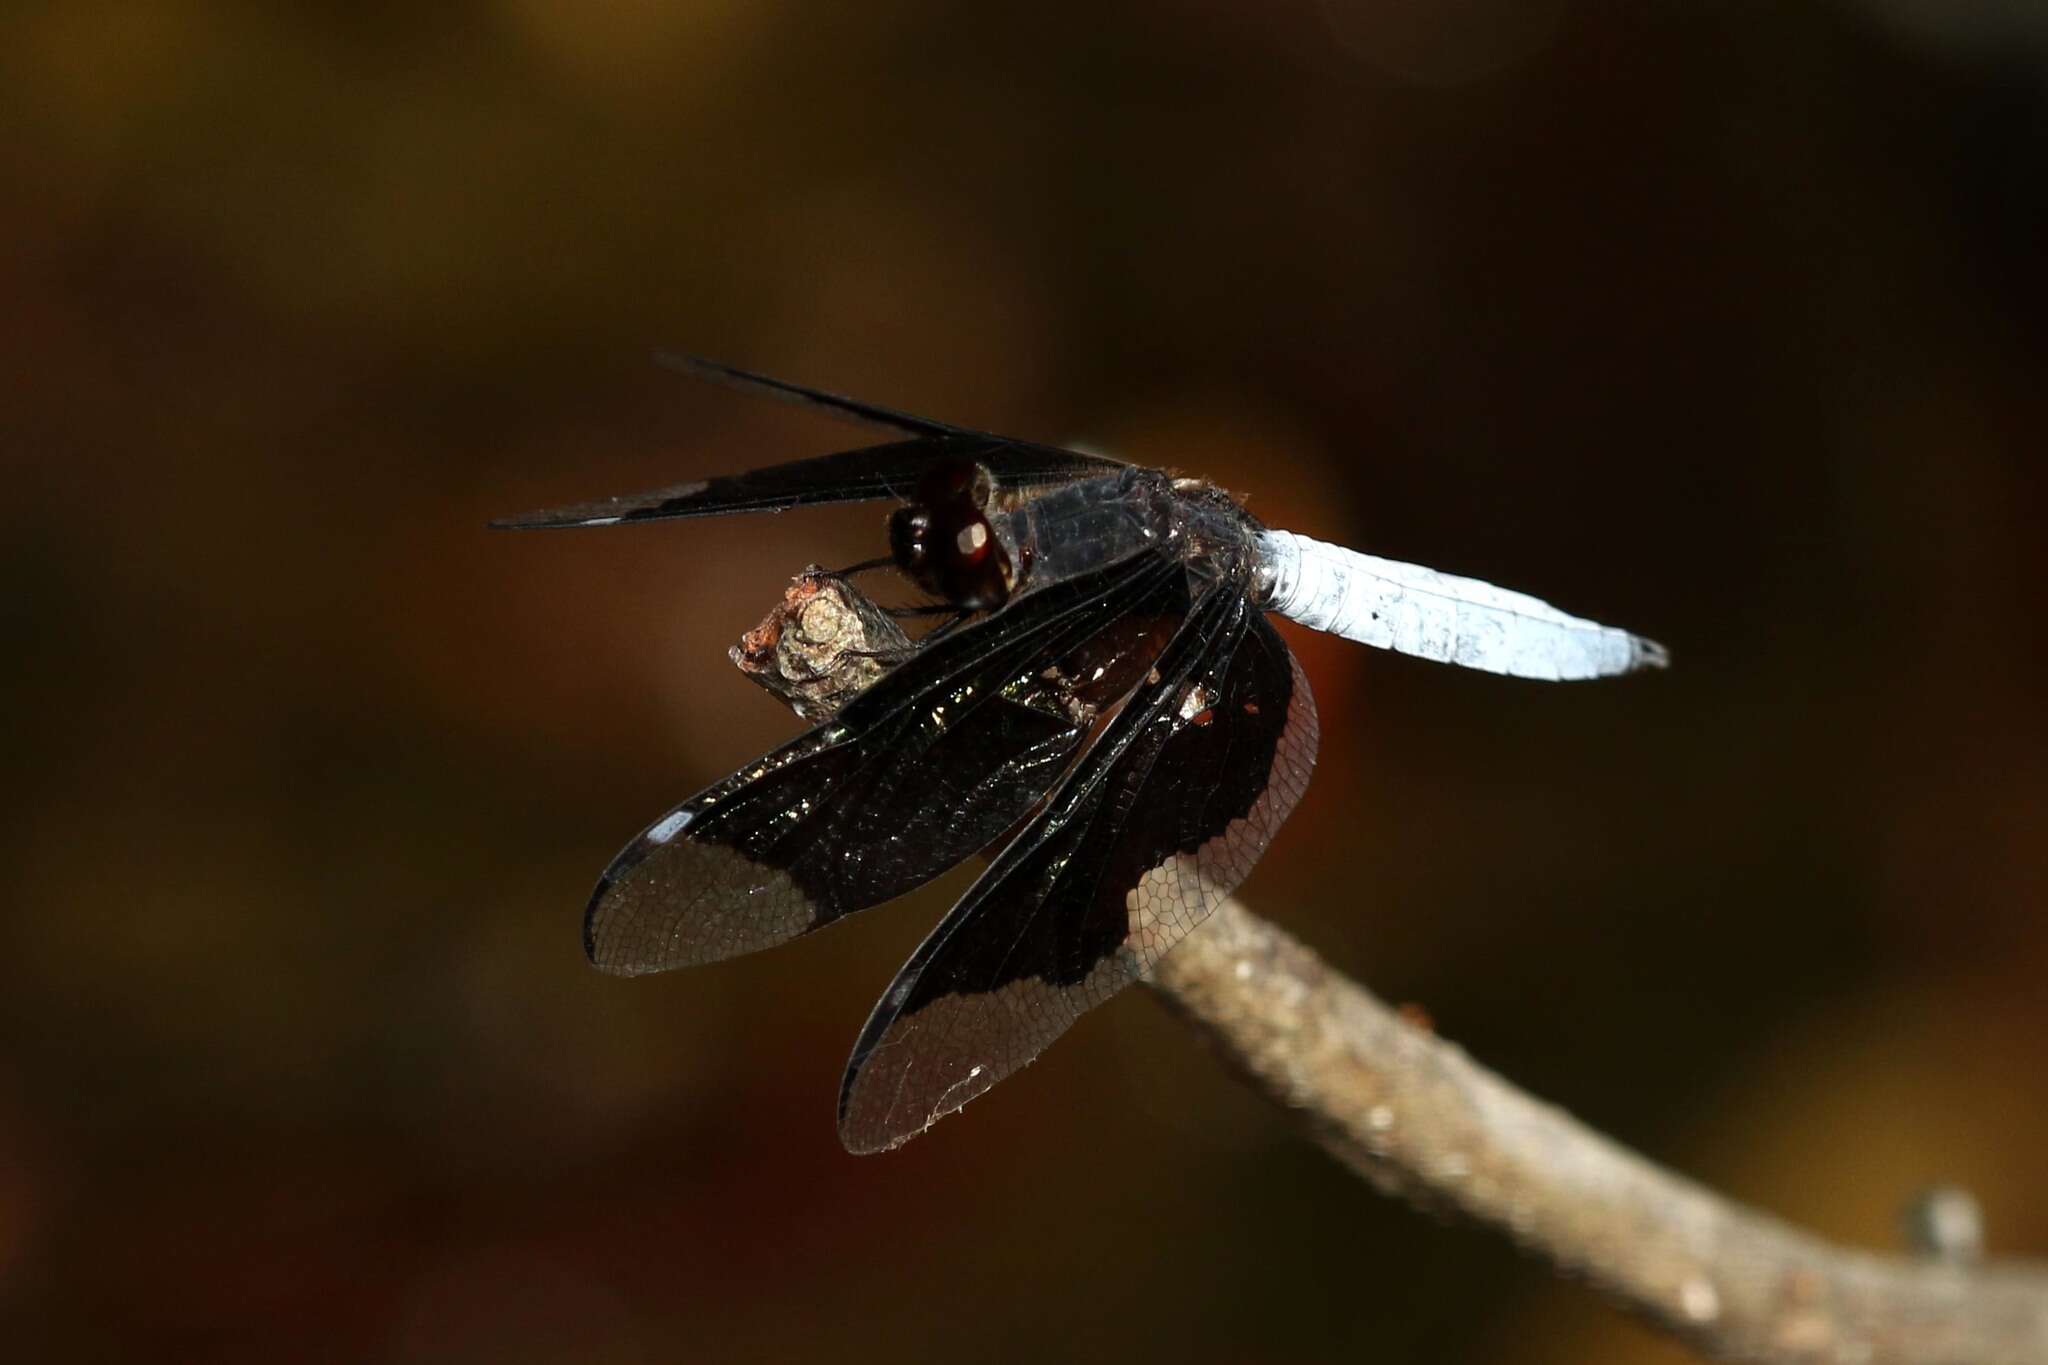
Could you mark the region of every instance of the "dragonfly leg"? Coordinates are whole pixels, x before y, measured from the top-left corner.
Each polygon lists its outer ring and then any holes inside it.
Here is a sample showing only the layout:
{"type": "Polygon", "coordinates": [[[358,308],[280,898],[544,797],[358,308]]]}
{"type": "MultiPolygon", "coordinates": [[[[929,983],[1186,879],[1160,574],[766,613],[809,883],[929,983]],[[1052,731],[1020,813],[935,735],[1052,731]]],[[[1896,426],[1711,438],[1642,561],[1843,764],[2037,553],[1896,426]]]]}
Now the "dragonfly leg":
{"type": "Polygon", "coordinates": [[[926,645],[935,642],[950,633],[976,614],[973,610],[963,610],[944,605],[940,610],[952,610],[955,614],[908,645],[872,650],[850,649],[843,652],[848,657],[880,659],[893,664],[907,659],[926,645]]]}
{"type": "Polygon", "coordinates": [[[952,617],[921,636],[916,643],[921,647],[933,643],[949,634],[977,613],[971,610],[959,610],[952,617]]]}

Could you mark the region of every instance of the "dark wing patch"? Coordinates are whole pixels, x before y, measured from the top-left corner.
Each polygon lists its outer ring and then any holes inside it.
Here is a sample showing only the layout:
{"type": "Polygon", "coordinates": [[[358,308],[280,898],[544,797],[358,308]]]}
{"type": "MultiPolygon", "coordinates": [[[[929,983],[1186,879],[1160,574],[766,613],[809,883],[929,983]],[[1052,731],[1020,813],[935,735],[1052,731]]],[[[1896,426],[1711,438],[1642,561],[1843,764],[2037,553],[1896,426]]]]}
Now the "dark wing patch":
{"type": "Polygon", "coordinates": [[[742,473],[500,518],[490,524],[498,529],[551,529],[600,526],[733,513],[786,510],[793,507],[879,499],[909,500],[923,474],[940,459],[964,458],[983,464],[1007,488],[1029,488],[1091,476],[1124,467],[1112,461],[1068,451],[975,435],[916,438],[770,466],[742,473]]]}
{"type": "Polygon", "coordinates": [[[600,499],[501,518],[490,523],[500,529],[549,529],[598,526],[741,512],[778,511],[799,506],[889,498],[907,499],[922,475],[937,459],[964,458],[982,462],[1005,487],[1026,488],[1102,474],[1126,467],[1118,461],[961,428],[687,355],[661,352],[659,362],[694,377],[898,431],[911,438],[638,493],[600,499]]]}
{"type": "Polygon", "coordinates": [[[585,920],[585,948],[594,965],[616,974],[635,975],[717,960],[773,945],[904,893],[986,846],[1027,813],[1058,780],[1109,689],[1127,690],[1189,607],[1184,572],[1171,554],[1155,549],[1020,597],[1002,611],[921,651],[853,700],[838,716],[708,788],[655,822],[614,859],[594,893],[585,920]]]}
{"type": "Polygon", "coordinates": [[[642,493],[610,497],[499,519],[491,524],[502,529],[544,529],[604,525],[743,512],[772,511],[813,504],[907,497],[931,462],[950,453],[969,453],[991,445],[990,438],[921,437],[779,464],[739,474],[679,484],[642,493]]]}
{"type": "Polygon", "coordinates": [[[1032,1060],[1083,1013],[1136,979],[1207,915],[1245,877],[1306,789],[1318,740],[1316,712],[1305,677],[1278,632],[1246,601],[1241,582],[1210,587],[1155,665],[1156,679],[1142,686],[1025,832],[1011,844],[906,964],[871,1016],[849,1062],[840,1100],[841,1139],[852,1152],[880,1151],[904,1142],[1032,1060]]]}

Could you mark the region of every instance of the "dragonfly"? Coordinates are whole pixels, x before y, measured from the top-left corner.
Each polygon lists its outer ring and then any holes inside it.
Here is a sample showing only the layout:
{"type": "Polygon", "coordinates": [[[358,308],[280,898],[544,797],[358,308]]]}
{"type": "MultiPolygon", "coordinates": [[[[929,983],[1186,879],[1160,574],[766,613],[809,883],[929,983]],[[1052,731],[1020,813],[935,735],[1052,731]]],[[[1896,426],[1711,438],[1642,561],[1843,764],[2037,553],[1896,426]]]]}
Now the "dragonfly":
{"type": "Polygon", "coordinates": [[[662,355],[662,363],[697,378],[813,408],[890,433],[881,444],[497,520],[507,529],[599,527],[860,501],[889,501],[888,554],[846,572],[892,566],[927,599],[909,610],[948,618],[885,656],[873,679],[799,737],[743,766],[653,820],[606,867],[584,911],[583,948],[595,968],[627,977],[719,961],[783,943],[905,894],[991,848],[988,866],[898,972],[860,1032],[840,1085],[837,1122],[844,1147],[857,1154],[896,1148],[1029,1063],[1085,1013],[1141,977],[1245,879],[1307,789],[1320,737],[1309,681],[1269,615],[1369,645],[1490,673],[1552,681],[1601,678],[1665,665],[1667,653],[1650,639],[1569,615],[1531,596],[1265,527],[1226,491],[1203,479],[936,421],[690,356],[662,355]]]}

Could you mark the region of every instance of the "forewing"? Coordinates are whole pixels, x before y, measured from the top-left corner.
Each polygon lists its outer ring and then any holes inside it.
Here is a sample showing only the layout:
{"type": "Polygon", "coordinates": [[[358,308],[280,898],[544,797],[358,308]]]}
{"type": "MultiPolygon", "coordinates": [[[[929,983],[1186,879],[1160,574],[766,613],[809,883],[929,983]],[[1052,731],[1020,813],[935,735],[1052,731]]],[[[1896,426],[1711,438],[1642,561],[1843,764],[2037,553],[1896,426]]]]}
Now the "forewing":
{"type": "Polygon", "coordinates": [[[585,947],[592,962],[605,971],[634,975],[731,957],[787,940],[919,886],[1000,836],[1051,789],[1088,730],[1088,693],[1115,681],[1127,688],[1149,661],[1147,623],[1175,624],[1188,610],[1184,574],[1172,556],[1156,549],[1020,597],[994,616],[931,646],[885,675],[832,719],[691,798],[640,834],[606,869],[585,916],[585,947]],[[1103,676],[1076,685],[1068,680],[1101,668],[1103,676]]]}
{"type": "Polygon", "coordinates": [[[1099,474],[1122,467],[1117,461],[957,427],[690,356],[663,352],[661,363],[702,379],[905,433],[906,439],[623,496],[605,498],[498,519],[491,524],[502,529],[546,529],[599,526],[719,514],[782,510],[799,506],[889,498],[907,498],[931,463],[941,458],[968,458],[981,462],[1008,488],[1026,488],[1099,474]]]}
{"type": "Polygon", "coordinates": [[[1098,474],[1120,467],[1114,462],[1059,449],[981,436],[917,438],[770,466],[740,474],[669,486],[643,493],[610,497],[502,518],[490,524],[499,529],[551,529],[600,526],[745,512],[778,511],[800,506],[891,498],[908,500],[922,474],[938,459],[967,457],[984,465],[1008,488],[1030,488],[1098,474]]]}
{"type": "Polygon", "coordinates": [[[904,967],[862,1031],[841,1089],[840,1134],[849,1151],[872,1152],[899,1145],[1032,1060],[1082,1014],[1136,979],[1207,915],[1245,877],[1304,792],[1314,761],[1319,729],[1307,681],[1284,642],[1233,583],[1210,589],[1155,665],[1157,679],[1141,687],[1027,830],[1009,846],[904,967]]]}

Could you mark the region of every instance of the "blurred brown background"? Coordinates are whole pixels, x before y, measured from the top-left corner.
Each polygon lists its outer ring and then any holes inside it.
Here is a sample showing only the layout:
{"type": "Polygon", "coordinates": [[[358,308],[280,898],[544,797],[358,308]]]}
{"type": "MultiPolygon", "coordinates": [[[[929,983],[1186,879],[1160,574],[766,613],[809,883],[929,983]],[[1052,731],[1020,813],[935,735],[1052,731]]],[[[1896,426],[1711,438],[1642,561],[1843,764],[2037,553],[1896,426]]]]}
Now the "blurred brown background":
{"type": "Polygon", "coordinates": [[[1456,673],[1295,632],[1326,717],[1319,777],[1245,898],[1517,1080],[1663,1161],[1838,1238],[1887,1247],[1908,1192],[1940,1177],[1979,1193],[1997,1252],[2048,1254],[2048,953],[2042,511],[2048,329],[2048,29],[1994,1],[1661,5],[1531,0],[1138,0],[1072,9],[619,0],[303,6],[72,0],[14,6],[0,27],[0,442],[7,759],[0,847],[0,1325],[15,1360],[655,1362],[726,1359],[1668,1361],[1678,1353],[1485,1235],[1421,1218],[1349,1179],[1245,1094],[1141,991],[1092,1016],[1041,1063],[900,1153],[855,1160],[835,1143],[833,1088],[866,1008],[963,879],[791,948],[691,974],[620,983],[583,965],[577,917],[594,874],[646,819],[795,730],[723,657],[805,561],[853,561],[879,544],[875,508],[551,537],[487,534],[486,517],[857,444],[860,434],[655,370],[649,350],[671,344],[938,416],[1210,474],[1276,524],[1509,584],[1670,643],[1668,676],[1557,689],[1456,673]]]}

